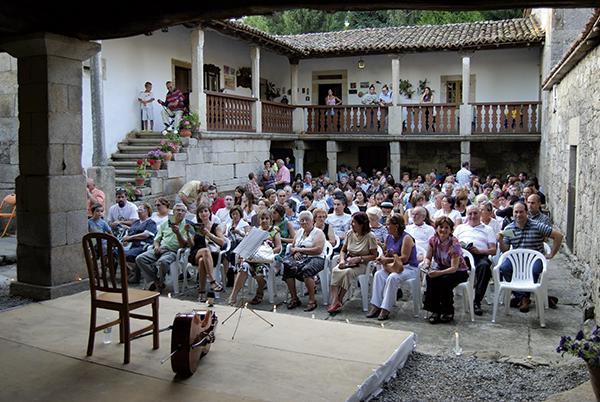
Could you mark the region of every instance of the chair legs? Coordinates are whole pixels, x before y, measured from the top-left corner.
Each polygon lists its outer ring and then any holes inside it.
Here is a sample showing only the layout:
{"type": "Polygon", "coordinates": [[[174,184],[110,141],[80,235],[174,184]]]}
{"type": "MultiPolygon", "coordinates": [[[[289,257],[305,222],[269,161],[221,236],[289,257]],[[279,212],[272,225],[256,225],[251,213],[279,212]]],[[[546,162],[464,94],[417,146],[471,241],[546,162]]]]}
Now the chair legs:
{"type": "Polygon", "coordinates": [[[495,286],[494,299],[493,308],[492,319],[492,323],[495,323],[496,321],[496,317],[499,303],[500,299],[500,295],[501,291],[500,288],[497,288],[497,290],[495,286]]]}
{"type": "Polygon", "coordinates": [[[90,320],[89,337],[88,339],[87,356],[92,356],[94,347],[96,322],[96,308],[92,307],[91,311],[90,320]]]}
{"type": "Polygon", "coordinates": [[[129,311],[123,311],[120,315],[122,314],[122,320],[121,324],[123,328],[124,354],[124,364],[128,364],[130,362],[131,348],[130,324],[129,311]]]}
{"type": "Polygon", "coordinates": [[[329,305],[330,296],[329,293],[329,286],[330,286],[328,273],[325,269],[320,272],[319,271],[319,276],[322,293],[322,304],[325,305],[329,305]]]}
{"type": "Polygon", "coordinates": [[[536,302],[536,307],[538,311],[539,320],[540,322],[540,326],[544,328],[546,327],[545,320],[545,309],[543,297],[547,300],[547,296],[544,295],[546,294],[543,289],[541,289],[537,292],[535,292],[536,302]]]}
{"type": "Polygon", "coordinates": [[[414,317],[419,317],[422,302],[421,301],[421,287],[420,278],[418,277],[413,279],[409,279],[408,281],[411,287],[411,294],[413,301],[414,317]]]}
{"type": "Polygon", "coordinates": [[[157,296],[152,304],[153,332],[153,348],[154,350],[159,349],[159,299],[157,296]]]}
{"type": "Polygon", "coordinates": [[[369,306],[369,301],[368,297],[369,289],[369,278],[368,274],[364,274],[357,277],[360,284],[361,297],[362,301],[362,306],[363,312],[368,312],[369,306]]]}

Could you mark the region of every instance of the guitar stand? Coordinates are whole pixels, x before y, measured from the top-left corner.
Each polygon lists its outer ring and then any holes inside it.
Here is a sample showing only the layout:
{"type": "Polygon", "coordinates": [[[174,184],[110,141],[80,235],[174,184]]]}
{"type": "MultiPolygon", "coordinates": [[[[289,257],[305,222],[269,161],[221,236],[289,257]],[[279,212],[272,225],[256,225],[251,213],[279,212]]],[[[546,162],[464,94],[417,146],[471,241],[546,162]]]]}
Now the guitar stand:
{"type": "Polygon", "coordinates": [[[259,314],[252,308],[248,306],[248,302],[244,301],[227,317],[223,320],[222,325],[223,325],[234,315],[239,311],[239,314],[235,328],[231,338],[233,340],[236,334],[241,320],[242,314],[244,309],[248,310],[272,327],[274,327],[274,324],[270,322],[263,317],[259,314]]]}

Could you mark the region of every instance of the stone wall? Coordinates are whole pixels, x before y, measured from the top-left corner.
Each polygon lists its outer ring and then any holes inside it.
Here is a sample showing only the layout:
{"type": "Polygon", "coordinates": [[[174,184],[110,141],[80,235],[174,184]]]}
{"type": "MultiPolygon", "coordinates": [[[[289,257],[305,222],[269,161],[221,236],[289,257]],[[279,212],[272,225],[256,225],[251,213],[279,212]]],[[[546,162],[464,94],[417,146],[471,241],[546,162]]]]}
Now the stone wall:
{"type": "Polygon", "coordinates": [[[0,53],[0,200],[8,194],[15,192],[15,180],[19,173],[18,158],[18,105],[17,60],[6,53],[0,53]]]}
{"type": "Polygon", "coordinates": [[[529,177],[536,176],[538,171],[538,160],[540,149],[539,143],[535,142],[499,142],[471,142],[470,148],[471,152],[471,164],[472,170],[477,172],[481,175],[493,174],[499,177],[504,176],[508,173],[512,173],[516,174],[521,171],[527,172],[529,177]]]}
{"type": "Polygon", "coordinates": [[[567,190],[569,174],[569,151],[571,146],[577,146],[576,178],[575,231],[573,253],[583,266],[583,274],[584,291],[599,312],[600,308],[599,292],[600,276],[600,238],[598,234],[600,227],[600,203],[598,195],[600,191],[600,138],[600,101],[597,95],[600,90],[600,82],[597,75],[600,70],[600,48],[596,47],[556,86],[556,102],[553,102],[552,91],[543,92],[543,137],[540,155],[540,173],[541,183],[546,193],[549,205],[554,217],[554,223],[563,233],[567,233],[567,190]]]}

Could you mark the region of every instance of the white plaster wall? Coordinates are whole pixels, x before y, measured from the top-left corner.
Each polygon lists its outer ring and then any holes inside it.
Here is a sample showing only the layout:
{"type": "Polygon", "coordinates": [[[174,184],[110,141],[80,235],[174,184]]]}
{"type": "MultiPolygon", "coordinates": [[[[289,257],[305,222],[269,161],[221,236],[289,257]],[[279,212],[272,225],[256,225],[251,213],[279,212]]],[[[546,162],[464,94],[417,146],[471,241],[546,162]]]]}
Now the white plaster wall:
{"type": "MultiPolygon", "coordinates": [[[[504,49],[475,51],[471,56],[471,74],[476,76],[476,102],[525,101],[535,101],[539,99],[540,71],[540,51],[537,46],[519,49],[504,49]]],[[[350,82],[356,82],[358,87],[363,80],[373,84],[378,80],[382,84],[375,84],[378,93],[384,83],[391,87],[391,55],[362,56],[366,66],[362,71],[356,67],[360,57],[349,57],[301,60],[299,70],[299,88],[312,88],[312,71],[347,70],[348,76],[348,89],[350,82]]],[[[415,94],[410,100],[401,96],[401,103],[411,103],[418,102],[417,88],[420,80],[427,79],[435,95],[434,101],[439,103],[441,76],[462,74],[462,56],[457,52],[432,52],[428,53],[409,54],[400,56],[400,79],[407,79],[412,83],[415,94]]],[[[356,95],[343,94],[344,104],[360,104],[360,98],[356,95]]],[[[312,94],[309,103],[305,99],[305,95],[299,93],[300,104],[317,104],[318,100],[312,94]]],[[[360,91],[366,92],[366,89],[356,88],[360,91]]]]}

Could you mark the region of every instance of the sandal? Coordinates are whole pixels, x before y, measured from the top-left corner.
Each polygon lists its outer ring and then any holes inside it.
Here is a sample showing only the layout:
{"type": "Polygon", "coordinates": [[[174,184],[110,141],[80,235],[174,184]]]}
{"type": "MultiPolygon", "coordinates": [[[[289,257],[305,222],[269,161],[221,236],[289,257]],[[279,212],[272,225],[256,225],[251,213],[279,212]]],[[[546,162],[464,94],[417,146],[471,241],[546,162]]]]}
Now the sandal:
{"type": "Polygon", "coordinates": [[[448,323],[454,320],[454,314],[442,314],[439,319],[440,322],[444,323],[448,323]]]}
{"type": "Polygon", "coordinates": [[[205,291],[202,291],[198,292],[198,301],[202,303],[205,303],[207,300],[206,293],[205,291]]]}
{"type": "Polygon", "coordinates": [[[309,302],[304,310],[305,312],[309,312],[315,310],[317,307],[317,303],[315,302],[309,302]]]}
{"type": "Polygon", "coordinates": [[[250,302],[249,300],[249,304],[253,305],[257,305],[263,302],[263,297],[261,296],[256,295],[250,302]]]}
{"type": "Polygon", "coordinates": [[[237,307],[237,300],[233,300],[229,299],[228,301],[228,305],[233,307],[237,307]]]}
{"type": "Polygon", "coordinates": [[[301,302],[298,298],[295,298],[290,300],[287,305],[287,309],[294,309],[297,307],[301,306],[302,303],[301,302]]]}
{"type": "Polygon", "coordinates": [[[382,309],[377,319],[379,321],[384,321],[389,319],[390,313],[389,311],[382,309]]]}
{"type": "Polygon", "coordinates": [[[342,309],[342,305],[341,303],[337,303],[337,304],[330,306],[327,311],[331,314],[335,314],[341,311],[342,309]]]}
{"type": "Polygon", "coordinates": [[[438,313],[433,313],[428,319],[429,323],[432,324],[436,324],[440,322],[440,317],[438,313]]]}
{"type": "Polygon", "coordinates": [[[223,292],[224,290],[223,285],[220,283],[216,282],[216,280],[214,280],[210,282],[209,283],[212,291],[217,292],[223,292]]]}

